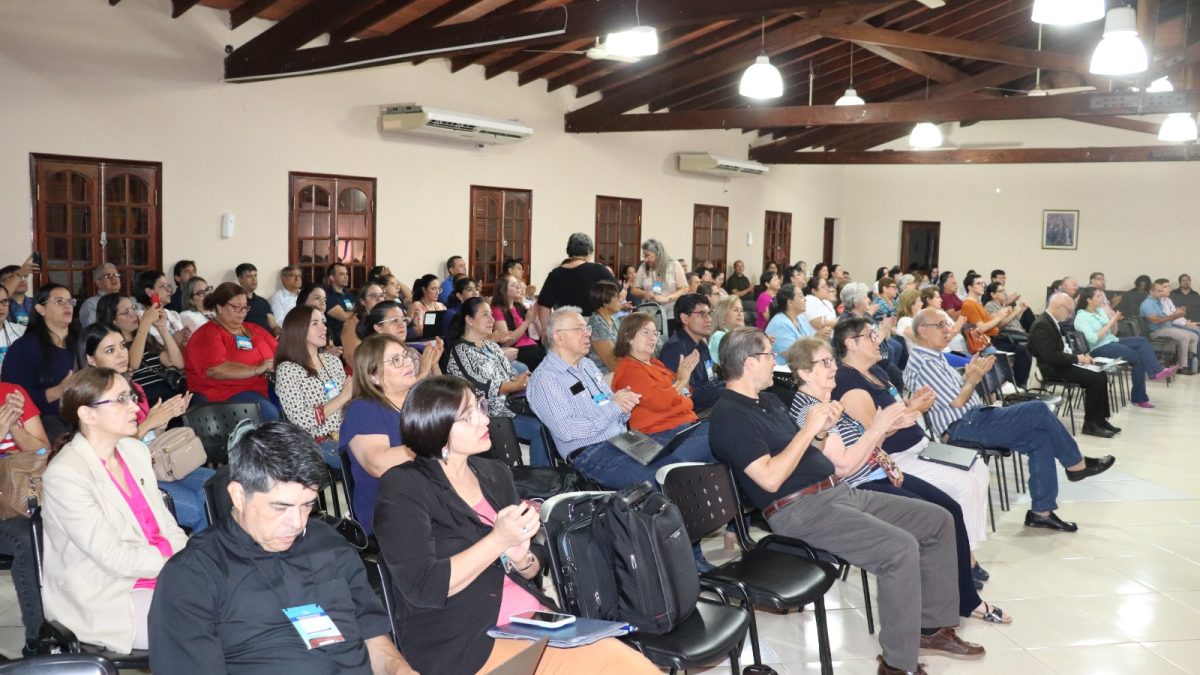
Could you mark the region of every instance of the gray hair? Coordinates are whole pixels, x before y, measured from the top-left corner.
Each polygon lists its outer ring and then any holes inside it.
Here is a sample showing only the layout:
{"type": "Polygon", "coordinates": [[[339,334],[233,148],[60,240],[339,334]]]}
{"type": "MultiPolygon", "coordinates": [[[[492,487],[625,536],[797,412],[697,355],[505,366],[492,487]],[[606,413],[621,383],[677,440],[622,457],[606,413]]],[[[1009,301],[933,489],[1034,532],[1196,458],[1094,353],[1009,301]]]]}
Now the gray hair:
{"type": "Polygon", "coordinates": [[[848,310],[858,304],[858,302],[869,296],[869,288],[865,283],[859,282],[849,282],[840,290],[840,300],[846,308],[848,310]]]}
{"type": "Polygon", "coordinates": [[[670,269],[670,265],[672,261],[664,246],[659,240],[651,238],[644,241],[641,247],[642,251],[648,251],[654,253],[656,257],[656,264],[654,272],[660,280],[667,278],[670,269]]]}
{"type": "Polygon", "coordinates": [[[311,434],[288,422],[270,422],[245,433],[229,451],[230,480],[240,483],[247,495],[269,491],[279,483],[297,483],[319,491],[328,483],[329,473],[317,444],[311,434]]]}
{"type": "Polygon", "coordinates": [[[557,342],[555,335],[564,321],[571,316],[577,316],[582,318],[582,311],[579,307],[571,306],[562,306],[553,310],[549,316],[545,327],[545,337],[551,348],[555,347],[557,342]]]}
{"type": "Polygon", "coordinates": [[[923,327],[936,324],[949,319],[948,315],[942,310],[934,308],[926,308],[916,314],[913,318],[912,327],[912,331],[915,341],[919,343],[924,342],[919,331],[923,327]]]}
{"type": "Polygon", "coordinates": [[[594,246],[592,238],[584,232],[576,232],[569,237],[566,249],[567,255],[571,257],[585,257],[594,253],[594,246]]]}
{"type": "Polygon", "coordinates": [[[904,286],[914,283],[915,277],[911,274],[904,274],[899,277],[897,284],[902,290],[904,286]]]}
{"type": "Polygon", "coordinates": [[[753,355],[768,349],[769,340],[763,332],[752,326],[742,326],[729,331],[721,340],[719,351],[721,367],[724,372],[726,381],[738,380],[743,376],[745,361],[753,355]]]}
{"type": "Polygon", "coordinates": [[[99,280],[109,269],[116,271],[117,267],[111,262],[105,262],[95,268],[93,274],[95,280],[99,280]]]}

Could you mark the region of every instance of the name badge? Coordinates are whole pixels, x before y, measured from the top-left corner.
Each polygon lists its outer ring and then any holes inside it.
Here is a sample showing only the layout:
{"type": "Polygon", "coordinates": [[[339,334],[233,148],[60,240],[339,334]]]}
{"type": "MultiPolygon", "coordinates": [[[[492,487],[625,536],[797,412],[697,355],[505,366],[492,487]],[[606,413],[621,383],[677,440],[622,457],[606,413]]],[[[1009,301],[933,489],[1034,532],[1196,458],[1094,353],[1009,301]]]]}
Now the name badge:
{"type": "Polygon", "coordinates": [[[602,393],[597,393],[592,396],[593,401],[596,405],[601,406],[611,403],[611,398],[608,394],[602,393]]]}
{"type": "Polygon", "coordinates": [[[309,650],[345,641],[344,636],[319,604],[313,604],[284,609],[283,611],[309,650]]]}
{"type": "Polygon", "coordinates": [[[327,400],[333,400],[340,392],[337,384],[333,381],[324,381],[323,387],[327,400]]]}
{"type": "Polygon", "coordinates": [[[652,283],[651,292],[655,294],[661,294],[663,290],[663,283],[660,281],[656,281],[652,283]]]}
{"type": "Polygon", "coordinates": [[[24,326],[27,326],[29,321],[29,316],[25,313],[16,313],[17,324],[24,326]]]}
{"type": "Polygon", "coordinates": [[[251,338],[246,336],[235,336],[236,345],[239,350],[247,351],[251,351],[253,347],[251,338]]]}
{"type": "Polygon", "coordinates": [[[888,392],[898,401],[903,402],[902,396],[895,386],[888,386],[888,392]]]}
{"type": "Polygon", "coordinates": [[[342,303],[345,310],[349,311],[353,311],[353,307],[354,308],[352,299],[348,298],[343,298],[342,303]]]}
{"type": "Polygon", "coordinates": [[[5,356],[10,347],[6,346],[0,346],[0,363],[2,363],[5,356]]]}
{"type": "Polygon", "coordinates": [[[715,380],[714,365],[712,360],[708,359],[705,363],[705,367],[708,380],[712,381],[715,380]]]}

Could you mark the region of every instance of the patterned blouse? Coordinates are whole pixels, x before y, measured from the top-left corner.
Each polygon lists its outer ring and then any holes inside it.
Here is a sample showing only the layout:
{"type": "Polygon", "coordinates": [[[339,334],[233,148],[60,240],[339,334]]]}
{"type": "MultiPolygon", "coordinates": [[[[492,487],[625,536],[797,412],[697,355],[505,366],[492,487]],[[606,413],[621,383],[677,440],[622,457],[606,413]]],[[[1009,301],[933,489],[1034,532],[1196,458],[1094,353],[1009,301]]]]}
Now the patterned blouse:
{"type": "Polygon", "coordinates": [[[316,409],[339,394],[345,385],[346,374],[338,358],[322,352],[319,356],[320,365],[315,376],[310,376],[302,365],[292,362],[281,362],[276,369],[276,392],[288,421],[300,427],[317,438],[337,435],[342,422],[342,411],[338,410],[319,421],[316,409]]]}
{"type": "MultiPolygon", "coordinates": [[[[865,482],[888,478],[888,473],[878,462],[881,451],[877,448],[858,470],[843,479],[849,486],[854,487],[865,482]]],[[[836,432],[840,437],[844,446],[848,447],[860,440],[864,432],[864,427],[860,422],[844,412],[833,426],[830,433],[836,432]]],[[[807,413],[812,407],[821,403],[819,400],[801,391],[797,391],[791,404],[790,413],[797,426],[802,428],[807,417],[807,413]]]]}
{"type": "Polygon", "coordinates": [[[454,346],[448,362],[448,373],[467,379],[477,388],[485,387],[489,406],[489,415],[495,417],[512,417],[515,415],[506,407],[506,396],[499,393],[501,385],[513,379],[515,374],[508,360],[498,344],[490,340],[484,340],[481,348],[465,340],[454,346]]]}

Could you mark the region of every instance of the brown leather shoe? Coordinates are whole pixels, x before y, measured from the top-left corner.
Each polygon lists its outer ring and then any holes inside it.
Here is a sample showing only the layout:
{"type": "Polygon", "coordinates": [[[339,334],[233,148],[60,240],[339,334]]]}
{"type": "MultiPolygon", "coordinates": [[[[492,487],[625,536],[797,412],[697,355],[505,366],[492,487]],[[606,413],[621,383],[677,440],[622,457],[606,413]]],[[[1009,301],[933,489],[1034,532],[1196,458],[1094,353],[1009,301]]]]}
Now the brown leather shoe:
{"type": "MultiPolygon", "coordinates": [[[[877,656],[878,664],[877,675],[906,675],[906,671],[889,666],[884,660],[882,656],[877,656]]],[[[923,663],[919,663],[914,675],[928,675],[923,663]]]]}
{"type": "Polygon", "coordinates": [[[941,652],[951,656],[966,657],[981,657],[986,653],[983,646],[965,641],[958,636],[952,627],[944,627],[932,636],[920,636],[920,648],[924,650],[931,650],[941,652]]]}

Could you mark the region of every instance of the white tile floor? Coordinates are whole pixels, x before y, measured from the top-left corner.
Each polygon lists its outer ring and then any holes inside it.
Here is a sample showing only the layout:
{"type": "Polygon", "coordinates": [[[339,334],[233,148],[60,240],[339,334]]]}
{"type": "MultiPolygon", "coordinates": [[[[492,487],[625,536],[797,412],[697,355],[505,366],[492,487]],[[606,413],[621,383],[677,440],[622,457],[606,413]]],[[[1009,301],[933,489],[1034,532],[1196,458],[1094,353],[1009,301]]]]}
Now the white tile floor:
{"type": "MultiPolygon", "coordinates": [[[[989,649],[985,658],[971,662],[935,656],[921,657],[931,674],[1076,675],[1200,673],[1200,452],[1200,417],[1194,412],[1200,403],[1200,377],[1180,378],[1169,388],[1154,382],[1150,390],[1158,409],[1127,408],[1111,420],[1125,432],[1111,441],[1080,436],[1081,445],[1086,455],[1114,454],[1118,460],[1115,470],[1078,484],[1061,480],[1061,516],[1079,523],[1080,531],[1070,535],[1022,527],[1028,497],[1015,495],[1012,511],[998,515],[998,529],[976,553],[993,577],[981,595],[1015,617],[1012,626],[996,626],[966,619],[959,633],[989,649]]],[[[877,639],[867,633],[859,577],[852,573],[849,583],[836,582],[826,600],[836,673],[850,675],[876,673],[877,639]]],[[[758,612],[765,659],[782,675],[819,672],[812,612],[784,615],[758,612]]],[[[11,657],[19,652],[22,634],[15,596],[6,572],[0,576],[0,653],[11,657]]],[[[720,537],[705,542],[711,560],[722,560],[720,537]]],[[[730,672],[723,665],[703,672],[718,674],[730,672]]],[[[750,663],[748,647],[742,664],[750,663]]]]}

